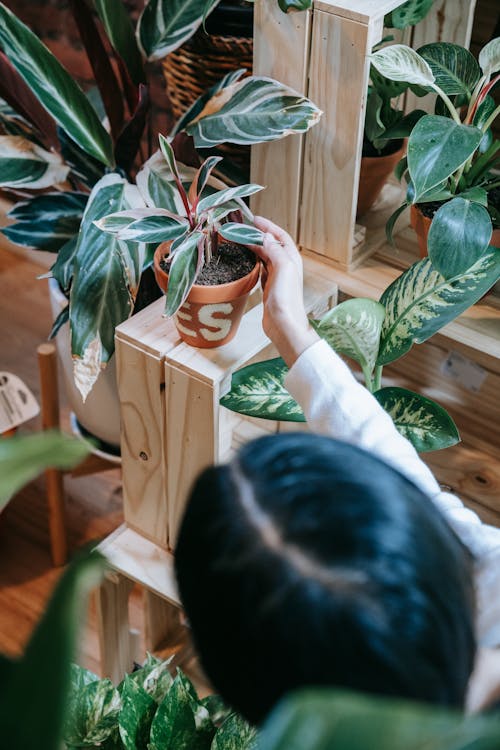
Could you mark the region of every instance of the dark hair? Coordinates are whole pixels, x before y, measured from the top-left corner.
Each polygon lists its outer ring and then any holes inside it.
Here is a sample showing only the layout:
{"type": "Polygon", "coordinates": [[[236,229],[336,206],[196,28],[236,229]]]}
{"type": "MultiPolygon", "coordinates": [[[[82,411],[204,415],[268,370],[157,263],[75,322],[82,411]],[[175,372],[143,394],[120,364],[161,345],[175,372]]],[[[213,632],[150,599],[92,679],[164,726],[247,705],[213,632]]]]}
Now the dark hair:
{"type": "Polygon", "coordinates": [[[206,469],[194,484],[182,524],[176,551],[176,570],[180,592],[203,667],[218,693],[249,720],[258,724],[283,694],[299,686],[328,685],[408,698],[448,706],[462,707],[475,653],[473,588],[470,556],[430,499],[403,475],[365,451],[332,439],[303,433],[292,433],[261,438],[244,446],[230,464],[206,469]]]}

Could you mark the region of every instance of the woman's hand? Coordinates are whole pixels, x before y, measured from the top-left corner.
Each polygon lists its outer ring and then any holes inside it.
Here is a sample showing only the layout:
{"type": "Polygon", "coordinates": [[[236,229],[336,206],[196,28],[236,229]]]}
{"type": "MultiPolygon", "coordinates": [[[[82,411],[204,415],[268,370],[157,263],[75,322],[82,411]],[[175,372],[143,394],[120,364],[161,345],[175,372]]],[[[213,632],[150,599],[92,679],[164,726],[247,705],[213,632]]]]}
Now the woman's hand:
{"type": "Polygon", "coordinates": [[[262,281],[264,306],[263,327],[266,334],[275,345],[287,365],[291,367],[302,352],[320,338],[310,326],[305,310],[303,299],[303,273],[301,257],[291,237],[282,229],[272,222],[262,217],[255,217],[254,225],[264,233],[264,246],[251,246],[263,262],[262,281]]]}

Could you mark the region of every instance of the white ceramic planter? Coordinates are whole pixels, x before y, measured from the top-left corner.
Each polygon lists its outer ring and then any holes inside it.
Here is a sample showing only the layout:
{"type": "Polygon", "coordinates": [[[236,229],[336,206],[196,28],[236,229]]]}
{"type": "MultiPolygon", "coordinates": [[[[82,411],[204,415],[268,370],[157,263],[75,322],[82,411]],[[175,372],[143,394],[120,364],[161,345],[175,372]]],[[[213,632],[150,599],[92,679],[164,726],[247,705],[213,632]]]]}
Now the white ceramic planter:
{"type": "MultiPolygon", "coordinates": [[[[90,433],[101,440],[119,448],[120,440],[120,414],[116,375],[115,357],[113,356],[106,368],[100,375],[84,404],[82,398],[74,383],[71,353],[69,324],[67,322],[60,330],[56,337],[57,348],[63,371],[64,384],[71,409],[74,413],[79,423],[90,433]]],[[[54,319],[67,304],[67,300],[61,291],[56,279],[49,279],[49,288],[52,311],[54,319]]]]}

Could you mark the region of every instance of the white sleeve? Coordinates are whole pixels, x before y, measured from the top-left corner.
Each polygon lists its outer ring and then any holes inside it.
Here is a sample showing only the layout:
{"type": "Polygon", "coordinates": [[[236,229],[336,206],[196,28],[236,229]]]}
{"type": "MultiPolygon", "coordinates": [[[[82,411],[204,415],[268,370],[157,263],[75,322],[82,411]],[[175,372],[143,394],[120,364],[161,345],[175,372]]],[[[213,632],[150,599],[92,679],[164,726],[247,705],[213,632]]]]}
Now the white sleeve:
{"type": "Polygon", "coordinates": [[[312,430],[355,445],[372,453],[405,475],[432,499],[445,516],[452,527],[477,560],[477,585],[479,597],[479,629],[482,640],[486,639],[491,646],[491,639],[500,644],[500,529],[485,524],[454,495],[441,490],[432,472],[422,461],[413,447],[397,430],[391,418],[367,389],[357,382],[349,368],[325,341],[318,341],[301,354],[286,376],[285,386],[300,405],[312,430]],[[497,626],[492,622],[490,600],[496,600],[497,626]]]}

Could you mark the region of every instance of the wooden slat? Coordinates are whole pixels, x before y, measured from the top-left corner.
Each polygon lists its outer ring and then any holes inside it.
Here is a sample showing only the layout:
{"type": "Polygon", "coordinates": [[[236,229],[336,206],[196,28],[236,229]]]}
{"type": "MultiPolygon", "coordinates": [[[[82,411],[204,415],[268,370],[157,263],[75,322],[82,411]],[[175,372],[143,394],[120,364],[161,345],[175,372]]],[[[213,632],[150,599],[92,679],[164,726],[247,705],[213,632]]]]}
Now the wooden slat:
{"type": "MultiPolygon", "coordinates": [[[[307,96],[307,71],[311,22],[311,11],[283,15],[277,3],[266,0],[259,0],[255,3],[254,20],[254,74],[274,78],[307,96]]],[[[251,158],[251,181],[265,186],[266,190],[253,196],[251,202],[252,210],[271,219],[287,230],[294,239],[298,240],[298,218],[304,136],[294,135],[272,143],[258,144],[252,147],[251,158]]]]}
{"type": "Polygon", "coordinates": [[[122,680],[124,675],[132,671],[133,667],[133,651],[128,612],[128,600],[133,584],[128,578],[115,573],[109,573],[95,593],[97,620],[101,658],[101,673],[103,677],[107,677],[117,684],[122,680]]]}
{"type": "Polygon", "coordinates": [[[376,20],[383,19],[385,14],[390,12],[403,3],[399,0],[344,0],[342,3],[337,0],[314,0],[314,5],[315,9],[333,14],[348,19],[367,24],[371,21],[376,20]]]}

